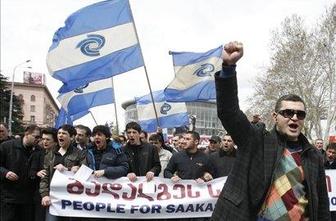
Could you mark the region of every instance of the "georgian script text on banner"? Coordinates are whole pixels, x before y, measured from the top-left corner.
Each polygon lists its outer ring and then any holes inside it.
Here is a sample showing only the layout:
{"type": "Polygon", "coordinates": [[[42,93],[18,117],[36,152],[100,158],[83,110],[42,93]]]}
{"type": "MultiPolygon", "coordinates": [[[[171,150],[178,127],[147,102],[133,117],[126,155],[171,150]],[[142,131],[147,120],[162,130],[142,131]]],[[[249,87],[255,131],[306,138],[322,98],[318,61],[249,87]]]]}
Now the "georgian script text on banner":
{"type": "MultiPolygon", "coordinates": [[[[50,209],[51,214],[59,216],[84,217],[119,218],[120,219],[155,219],[178,218],[210,217],[214,209],[216,201],[225,182],[226,177],[219,178],[204,184],[198,184],[192,180],[185,180],[175,183],[168,179],[159,178],[155,177],[153,182],[146,182],[144,177],[139,177],[138,181],[132,183],[125,177],[114,180],[103,178],[96,179],[92,177],[88,181],[84,183],[74,180],[72,172],[61,173],[56,171],[52,180],[50,194],[52,202],[50,209]]],[[[326,170],[326,177],[331,211],[336,211],[336,170],[326,170]]]]}

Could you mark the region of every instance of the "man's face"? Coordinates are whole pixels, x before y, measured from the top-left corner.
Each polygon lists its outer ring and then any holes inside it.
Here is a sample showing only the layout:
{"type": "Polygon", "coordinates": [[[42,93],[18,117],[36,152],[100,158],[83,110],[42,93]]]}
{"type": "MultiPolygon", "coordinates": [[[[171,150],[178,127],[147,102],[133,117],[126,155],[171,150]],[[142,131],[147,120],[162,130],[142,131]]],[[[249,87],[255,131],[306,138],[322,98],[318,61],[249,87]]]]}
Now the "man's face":
{"type": "Polygon", "coordinates": [[[208,147],[211,152],[217,151],[220,147],[220,143],[216,141],[212,140],[209,141],[209,146],[208,147]]]}
{"type": "Polygon", "coordinates": [[[328,161],[332,161],[336,160],[336,150],[331,148],[330,148],[326,150],[326,154],[327,158],[328,161]]]}
{"type": "Polygon", "coordinates": [[[105,149],[107,144],[106,140],[107,138],[103,133],[99,132],[97,132],[94,136],[94,142],[98,150],[100,150],[105,149]]]}
{"type": "Polygon", "coordinates": [[[24,138],[25,144],[25,145],[30,146],[37,145],[40,140],[40,131],[38,130],[34,130],[33,133],[26,132],[25,135],[25,140],[24,138]]]}
{"type": "Polygon", "coordinates": [[[179,136],[174,136],[172,139],[172,143],[174,147],[177,147],[178,145],[179,140],[179,136]]]}
{"type": "Polygon", "coordinates": [[[88,138],[86,134],[86,131],[83,129],[76,128],[76,132],[77,132],[75,137],[76,143],[82,145],[86,145],[88,142],[88,138]]]}
{"type": "Polygon", "coordinates": [[[146,143],[147,142],[146,135],[145,134],[141,132],[140,135],[140,139],[142,143],[146,143]]]}
{"type": "Polygon", "coordinates": [[[6,127],[4,125],[0,124],[0,140],[2,140],[7,139],[8,135],[8,131],[6,127]]]}
{"type": "Polygon", "coordinates": [[[302,120],[302,113],[305,112],[304,104],[302,102],[286,101],[282,101],[281,104],[280,111],[277,113],[273,112],[273,119],[276,125],[276,128],[278,132],[284,135],[286,135],[288,140],[293,141],[297,141],[304,124],[304,116],[302,120]],[[292,113],[294,110],[295,114],[292,113]]]}
{"type": "Polygon", "coordinates": [[[162,143],[157,140],[149,140],[149,143],[155,146],[158,151],[162,148],[162,143]]]}
{"type": "Polygon", "coordinates": [[[137,130],[133,129],[127,129],[126,133],[127,135],[128,140],[131,145],[139,145],[140,143],[140,134],[137,130]]]}
{"type": "Polygon", "coordinates": [[[184,137],[182,136],[183,137],[179,138],[178,144],[178,148],[180,151],[184,149],[185,149],[184,142],[184,137]]]}
{"type": "Polygon", "coordinates": [[[61,129],[59,129],[57,134],[58,142],[58,143],[61,148],[66,149],[70,146],[71,142],[71,138],[69,132],[65,130],[61,129]]]}
{"type": "Polygon", "coordinates": [[[320,139],[316,140],[315,145],[315,147],[319,150],[321,150],[323,147],[323,140],[318,140],[320,139]]]}
{"type": "Polygon", "coordinates": [[[53,136],[50,134],[42,134],[42,145],[44,149],[48,150],[54,148],[57,144],[55,140],[54,142],[53,136]]]}
{"type": "Polygon", "coordinates": [[[234,143],[231,137],[232,136],[226,135],[225,135],[222,140],[222,146],[221,146],[224,151],[232,151],[234,148],[234,143]]]}
{"type": "Polygon", "coordinates": [[[188,133],[183,136],[184,140],[183,138],[183,146],[185,150],[190,151],[197,149],[198,141],[193,138],[192,134],[188,134],[188,133]]]}

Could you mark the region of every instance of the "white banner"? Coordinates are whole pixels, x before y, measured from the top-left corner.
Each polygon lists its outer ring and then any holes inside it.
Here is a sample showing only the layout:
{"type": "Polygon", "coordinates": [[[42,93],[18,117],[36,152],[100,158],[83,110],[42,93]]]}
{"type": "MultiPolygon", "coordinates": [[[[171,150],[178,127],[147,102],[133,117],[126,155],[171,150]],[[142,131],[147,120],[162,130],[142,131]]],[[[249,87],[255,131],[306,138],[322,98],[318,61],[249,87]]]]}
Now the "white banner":
{"type": "MultiPolygon", "coordinates": [[[[82,182],[76,181],[73,177],[73,173],[69,172],[60,173],[56,171],[52,180],[50,193],[52,204],[50,207],[50,213],[57,216],[86,217],[94,217],[124,219],[154,219],[177,218],[210,217],[212,213],[221,190],[226,180],[226,177],[219,178],[203,184],[198,184],[192,180],[182,180],[177,183],[173,183],[170,179],[166,179],[155,177],[153,181],[147,182],[144,177],[139,177],[137,181],[132,183],[125,177],[119,179],[113,180],[105,178],[94,178],[92,175],[87,182],[82,182]]],[[[336,211],[336,170],[327,170],[326,175],[327,187],[328,191],[331,211],[336,211]]]]}

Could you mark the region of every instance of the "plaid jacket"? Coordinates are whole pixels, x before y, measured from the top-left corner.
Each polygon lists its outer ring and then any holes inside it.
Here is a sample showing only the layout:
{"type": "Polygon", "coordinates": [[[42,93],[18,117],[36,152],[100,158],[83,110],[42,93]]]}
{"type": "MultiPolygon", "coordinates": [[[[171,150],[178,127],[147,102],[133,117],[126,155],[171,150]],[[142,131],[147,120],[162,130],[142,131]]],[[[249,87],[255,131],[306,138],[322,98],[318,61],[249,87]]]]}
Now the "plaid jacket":
{"type": "MultiPolygon", "coordinates": [[[[256,217],[265,198],[272,181],[274,170],[279,162],[286,144],[286,139],[278,134],[274,128],[270,133],[263,128],[252,126],[243,112],[239,108],[237,92],[237,80],[235,75],[228,78],[223,78],[219,77],[217,72],[216,77],[217,107],[218,115],[224,127],[232,137],[238,148],[236,161],[216,204],[211,220],[221,220],[226,221],[239,220],[256,220],[256,217]]],[[[319,221],[330,220],[329,204],[325,180],[325,175],[322,156],[317,153],[316,149],[311,146],[305,137],[301,134],[299,139],[303,145],[303,151],[301,156],[305,179],[308,202],[307,207],[310,221],[319,221]]]]}

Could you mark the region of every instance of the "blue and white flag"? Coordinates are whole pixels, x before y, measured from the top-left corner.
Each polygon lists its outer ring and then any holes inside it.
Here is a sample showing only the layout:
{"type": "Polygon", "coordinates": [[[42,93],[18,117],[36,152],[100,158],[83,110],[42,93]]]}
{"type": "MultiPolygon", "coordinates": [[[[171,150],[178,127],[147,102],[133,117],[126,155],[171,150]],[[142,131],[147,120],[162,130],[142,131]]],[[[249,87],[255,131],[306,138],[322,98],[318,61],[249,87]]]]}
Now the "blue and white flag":
{"type": "Polygon", "coordinates": [[[174,102],[201,101],[210,100],[216,99],[216,92],[215,88],[214,75],[216,72],[221,70],[222,64],[222,58],[221,58],[223,47],[221,46],[211,50],[204,53],[182,52],[170,52],[173,57],[173,61],[175,76],[174,80],[165,88],[164,92],[167,101],[174,102]]]}
{"type": "Polygon", "coordinates": [[[64,84],[60,89],[58,93],[66,93],[90,82],[110,77],[126,72],[144,65],[139,44],[137,38],[129,3],[128,0],[109,0],[107,1],[99,2],[83,8],[71,15],[65,22],[65,26],[56,31],[53,38],[53,42],[49,50],[47,57],[47,64],[49,71],[55,79],[61,80],[64,84]]]}
{"type": "Polygon", "coordinates": [[[88,111],[84,111],[71,116],[67,114],[67,112],[63,109],[65,108],[61,108],[60,112],[55,121],[55,128],[59,128],[61,126],[65,124],[68,124],[73,125],[73,121],[74,121],[84,116],[90,112],[88,111]]]}
{"type": "MultiPolygon", "coordinates": [[[[190,124],[189,123],[189,119],[187,111],[186,104],[184,103],[170,103],[166,101],[163,91],[159,91],[153,92],[154,101],[158,116],[159,124],[161,128],[172,128],[190,124]]],[[[156,120],[155,113],[150,95],[145,95],[145,96],[137,98],[136,99],[137,112],[138,116],[139,124],[141,125],[142,129],[148,132],[155,132],[158,126],[156,120]]]]}
{"type": "Polygon", "coordinates": [[[97,106],[114,103],[114,91],[112,87],[112,78],[108,78],[89,83],[72,91],[59,95],[57,99],[58,99],[62,106],[69,115],[73,115],[84,111],[88,111],[91,108],[97,106]]]}

